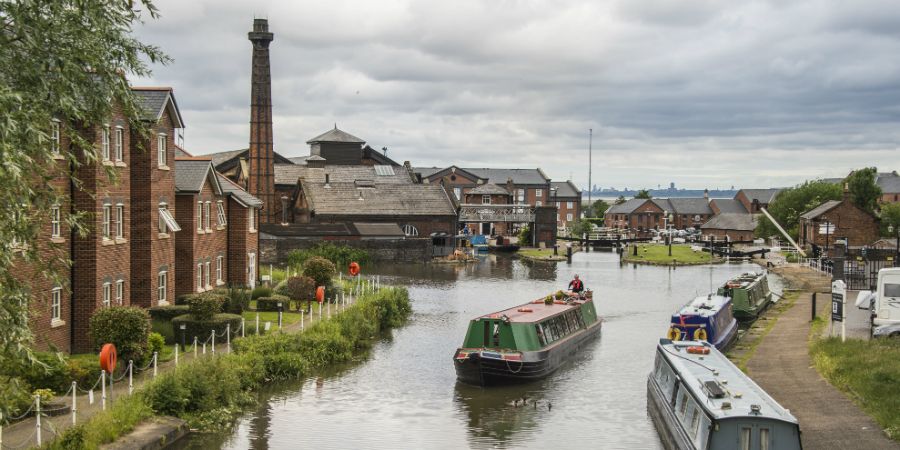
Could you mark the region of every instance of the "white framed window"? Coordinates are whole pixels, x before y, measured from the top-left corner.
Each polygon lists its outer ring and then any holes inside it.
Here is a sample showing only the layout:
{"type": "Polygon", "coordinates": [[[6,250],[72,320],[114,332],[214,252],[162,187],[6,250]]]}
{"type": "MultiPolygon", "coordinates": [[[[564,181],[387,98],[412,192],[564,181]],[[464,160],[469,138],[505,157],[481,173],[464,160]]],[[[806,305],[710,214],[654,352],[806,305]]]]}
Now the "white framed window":
{"type": "Polygon", "coordinates": [[[157,150],[158,166],[161,167],[167,166],[167,135],[162,133],[157,135],[157,150]]]}
{"type": "Polygon", "coordinates": [[[211,274],[210,275],[211,269],[210,271],[211,264],[208,260],[205,264],[205,286],[208,290],[211,286],[210,282],[210,278],[211,274]]]}
{"type": "Polygon", "coordinates": [[[535,192],[535,197],[538,198],[542,198],[543,196],[543,190],[541,189],[536,189],[535,192]]]}
{"type": "Polygon", "coordinates": [[[158,228],[159,232],[164,234],[170,231],[174,232],[181,231],[180,227],[172,216],[167,207],[167,203],[161,201],[158,208],[158,228]]]}
{"type": "Polygon", "coordinates": [[[561,202],[557,201],[556,203],[556,207],[559,208],[561,207],[561,202]]]}
{"type": "Polygon", "coordinates": [[[117,126],[115,130],[115,134],[114,157],[115,161],[119,162],[123,161],[124,151],[124,131],[123,127],[117,126]]]}
{"type": "Polygon", "coordinates": [[[203,202],[199,200],[197,208],[197,227],[198,231],[202,231],[203,229],[203,202]]]}
{"type": "Polygon", "coordinates": [[[538,200],[535,202],[535,206],[538,207],[542,206],[542,201],[538,200]]]}
{"type": "Polygon", "coordinates": [[[163,234],[167,232],[167,227],[166,220],[164,215],[163,210],[167,210],[167,203],[159,203],[158,208],[158,233],[163,234]]]}
{"type": "Polygon", "coordinates": [[[105,239],[109,239],[111,235],[111,228],[110,224],[111,216],[111,205],[105,203],[102,210],[102,237],[105,239]]]}
{"type": "Polygon", "coordinates": [[[204,204],[204,209],[203,213],[205,217],[204,218],[204,226],[207,231],[211,231],[210,224],[210,210],[211,202],[207,200],[204,204]]]}
{"type": "Polygon", "coordinates": [[[202,292],[203,290],[203,265],[202,263],[198,263],[197,268],[197,272],[196,287],[198,292],[202,292]]]}
{"type": "Polygon", "coordinates": [[[51,321],[61,321],[61,298],[62,290],[59,286],[51,290],[51,321]]]}
{"type": "Polygon", "coordinates": [[[120,203],[116,205],[116,238],[122,239],[124,235],[124,205],[120,203]]]}
{"type": "Polygon", "coordinates": [[[110,129],[108,125],[104,125],[101,131],[101,156],[103,161],[110,161],[110,129]]]}
{"type": "Polygon", "coordinates": [[[560,215],[558,212],[556,215],[556,219],[559,223],[560,219],[560,215]]]}
{"type": "Polygon", "coordinates": [[[217,208],[217,218],[219,227],[225,227],[227,224],[227,220],[225,212],[224,205],[223,201],[219,200],[216,204],[217,208]]]}
{"type": "Polygon", "coordinates": [[[50,212],[51,224],[51,238],[57,238],[61,237],[61,213],[59,205],[53,205],[50,212]]]}
{"type": "Polygon", "coordinates": [[[50,134],[51,148],[52,153],[56,155],[60,155],[60,143],[61,139],[60,130],[60,122],[54,118],[51,122],[50,134]]]}
{"type": "Polygon", "coordinates": [[[158,303],[165,303],[167,300],[167,271],[160,271],[158,274],[158,303]]]}
{"type": "Polygon", "coordinates": [[[256,209],[254,208],[248,208],[248,229],[251,231],[255,231],[256,227],[255,221],[256,217],[256,209]]]}
{"type": "Polygon", "coordinates": [[[489,195],[483,195],[482,198],[482,204],[491,204],[491,196],[489,195]]]}
{"type": "Polygon", "coordinates": [[[103,307],[110,307],[111,303],[111,282],[105,282],[102,286],[102,301],[103,307]]]}
{"type": "Polygon", "coordinates": [[[123,303],[124,292],[124,288],[125,280],[117,280],[116,284],[115,295],[116,304],[121,306],[123,303]]]}
{"type": "Polygon", "coordinates": [[[414,237],[419,235],[419,233],[416,227],[408,224],[403,226],[403,231],[405,235],[410,237],[414,237]]]}
{"type": "Polygon", "coordinates": [[[517,199],[516,199],[518,203],[524,203],[525,201],[525,189],[517,189],[517,199]]]}
{"type": "Polygon", "coordinates": [[[573,219],[573,214],[571,213],[567,213],[566,218],[567,221],[572,221],[573,219]]]}
{"type": "Polygon", "coordinates": [[[462,188],[456,187],[452,189],[457,200],[461,201],[462,199],[462,188]]]}
{"type": "Polygon", "coordinates": [[[569,201],[565,203],[567,204],[566,205],[567,209],[573,209],[574,207],[574,202],[569,201]]]}
{"type": "Polygon", "coordinates": [[[256,273],[256,253],[248,253],[248,283],[251,287],[255,287],[256,273]]]}
{"type": "Polygon", "coordinates": [[[223,283],[223,264],[224,260],[223,256],[217,256],[216,261],[216,278],[217,284],[219,284],[223,283]]]}

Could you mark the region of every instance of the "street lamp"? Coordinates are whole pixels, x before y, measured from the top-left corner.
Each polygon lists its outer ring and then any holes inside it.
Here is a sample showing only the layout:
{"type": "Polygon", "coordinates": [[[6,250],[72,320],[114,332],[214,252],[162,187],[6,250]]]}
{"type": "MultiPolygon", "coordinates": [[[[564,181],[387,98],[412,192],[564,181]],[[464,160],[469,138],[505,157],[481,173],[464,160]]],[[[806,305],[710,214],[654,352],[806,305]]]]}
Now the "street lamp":
{"type": "MultiPolygon", "coordinates": [[[[894,267],[900,267],[900,261],[897,260],[900,259],[900,225],[896,229],[897,234],[895,235],[895,239],[896,245],[894,259],[894,267]]],[[[888,233],[893,234],[896,228],[892,225],[888,225],[888,233]]]]}
{"type": "Polygon", "coordinates": [[[670,230],[668,230],[668,226],[671,226],[671,222],[675,221],[674,220],[674,216],[671,214],[669,214],[668,219],[667,225],[668,251],[668,256],[672,257],[672,234],[670,230]]]}

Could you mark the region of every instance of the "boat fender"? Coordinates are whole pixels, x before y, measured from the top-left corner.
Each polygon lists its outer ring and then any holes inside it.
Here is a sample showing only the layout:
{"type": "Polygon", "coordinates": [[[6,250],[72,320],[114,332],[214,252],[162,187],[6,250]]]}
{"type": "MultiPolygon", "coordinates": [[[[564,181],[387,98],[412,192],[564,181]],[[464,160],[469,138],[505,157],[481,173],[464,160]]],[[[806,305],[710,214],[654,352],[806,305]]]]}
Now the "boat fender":
{"type": "Polygon", "coordinates": [[[668,330],[667,337],[667,338],[673,341],[677,341],[681,339],[681,334],[680,330],[674,327],[672,327],[668,330]]]}
{"type": "Polygon", "coordinates": [[[691,346],[687,348],[687,352],[690,354],[697,354],[706,355],[710,353],[710,349],[708,347],[702,346],[691,346]]]}
{"type": "Polygon", "coordinates": [[[520,308],[516,311],[520,312],[527,313],[533,312],[533,309],[531,308],[520,308]]]}
{"type": "Polygon", "coordinates": [[[698,328],[694,333],[694,340],[701,341],[706,341],[708,336],[706,330],[703,328],[698,328]]]}

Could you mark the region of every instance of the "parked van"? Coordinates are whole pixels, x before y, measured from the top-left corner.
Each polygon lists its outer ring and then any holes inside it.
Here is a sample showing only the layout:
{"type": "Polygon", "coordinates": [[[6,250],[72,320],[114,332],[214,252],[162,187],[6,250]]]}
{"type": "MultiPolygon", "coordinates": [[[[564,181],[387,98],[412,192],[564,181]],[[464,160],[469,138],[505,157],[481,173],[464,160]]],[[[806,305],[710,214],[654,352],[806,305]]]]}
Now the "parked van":
{"type": "Polygon", "coordinates": [[[873,317],[873,326],[877,326],[893,324],[900,324],[900,268],[888,268],[879,270],[877,279],[876,292],[862,291],[857,296],[856,306],[861,309],[871,309],[873,317]]]}

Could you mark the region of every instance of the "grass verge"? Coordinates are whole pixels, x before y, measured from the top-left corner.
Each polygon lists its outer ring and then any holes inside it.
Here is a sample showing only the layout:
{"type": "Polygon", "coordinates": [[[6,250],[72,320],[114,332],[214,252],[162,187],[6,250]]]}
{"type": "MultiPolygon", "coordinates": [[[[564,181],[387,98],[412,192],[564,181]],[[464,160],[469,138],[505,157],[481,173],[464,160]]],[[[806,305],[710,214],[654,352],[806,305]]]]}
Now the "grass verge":
{"type": "Polygon", "coordinates": [[[553,249],[524,248],[517,251],[517,255],[519,256],[537,260],[548,260],[552,261],[557,260],[565,260],[564,250],[560,251],[560,255],[554,257],[553,249]]]}
{"type": "Polygon", "coordinates": [[[818,372],[834,386],[845,393],[867,413],[873,417],[891,439],[900,442],[900,339],[875,339],[866,341],[857,339],[849,339],[844,343],[837,337],[821,337],[821,330],[826,321],[823,320],[818,333],[812,333],[810,343],[810,356],[818,372]]]}
{"type": "Polygon", "coordinates": [[[678,264],[703,264],[713,262],[712,254],[701,250],[693,251],[690,245],[672,245],[672,255],[669,257],[669,248],[667,245],[653,244],[639,244],[637,255],[633,254],[633,247],[628,247],[624,256],[625,262],[633,262],[653,264],[661,264],[668,265],[673,263],[678,264]]]}
{"type": "Polygon", "coordinates": [[[795,291],[786,293],[782,299],[777,303],[769,307],[761,318],[756,321],[733,346],[727,353],[728,358],[745,373],[749,373],[746,365],[754,355],[759,345],[765,337],[774,327],[781,314],[791,308],[798,298],[800,293],[795,291]]]}
{"type": "Polygon", "coordinates": [[[262,385],[281,380],[301,377],[316,369],[332,364],[347,361],[367,349],[380,333],[403,324],[412,312],[406,288],[384,288],[376,292],[361,296],[355,303],[331,318],[318,321],[301,333],[274,333],[237,339],[232,342],[233,353],[195,359],[161,375],[136,391],[134,395],[117,401],[111,409],[95,416],[82,425],[68,429],[61,437],[45,447],[53,449],[92,449],[113,441],[131,430],[140,422],[156,415],[171,415],[187,420],[192,428],[211,430],[228,426],[240,410],[255,403],[255,393],[262,385]]]}

